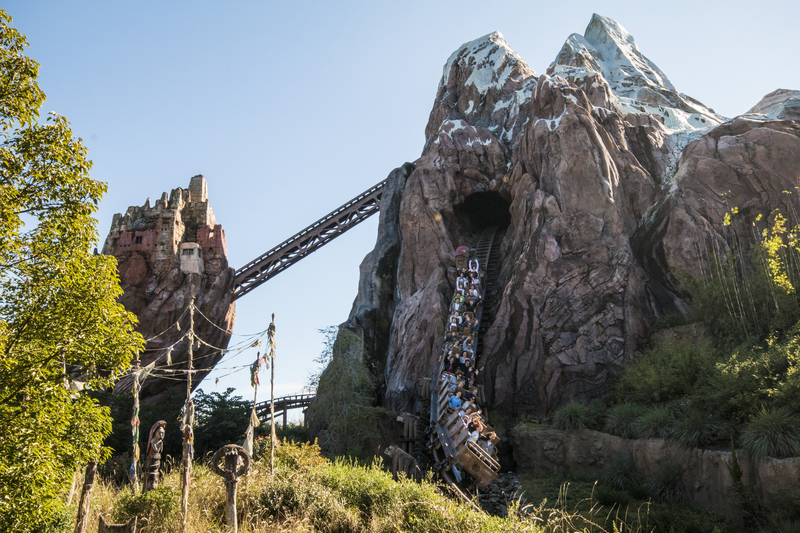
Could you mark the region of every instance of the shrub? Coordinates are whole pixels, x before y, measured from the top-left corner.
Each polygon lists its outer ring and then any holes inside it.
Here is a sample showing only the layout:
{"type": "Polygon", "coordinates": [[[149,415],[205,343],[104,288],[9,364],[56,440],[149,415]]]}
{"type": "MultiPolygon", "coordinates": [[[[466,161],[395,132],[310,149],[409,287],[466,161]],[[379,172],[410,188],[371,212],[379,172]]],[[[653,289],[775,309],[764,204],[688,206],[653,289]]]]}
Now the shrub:
{"type": "Polygon", "coordinates": [[[670,409],[666,406],[657,406],[649,409],[636,419],[634,426],[636,434],[641,438],[666,438],[669,436],[674,420],[670,409]]]}
{"type": "Polygon", "coordinates": [[[316,385],[316,398],[307,411],[311,434],[317,437],[320,445],[325,452],[336,455],[369,456],[370,441],[378,437],[375,427],[375,421],[380,410],[373,406],[376,381],[365,360],[363,335],[344,328],[333,327],[321,331],[327,336],[324,352],[314,361],[327,366],[318,374],[311,377],[310,386],[316,385]]]}
{"type": "Polygon", "coordinates": [[[800,418],[786,408],[763,409],[745,425],[741,435],[741,443],[745,451],[754,459],[761,460],[767,456],[781,458],[800,455],[800,418]]]}
{"type": "Polygon", "coordinates": [[[138,516],[138,521],[141,527],[147,526],[149,532],[171,531],[172,522],[177,519],[179,504],[179,493],[172,488],[160,486],[159,487],[139,495],[134,495],[126,490],[122,492],[114,508],[113,518],[115,522],[124,523],[134,516],[138,516]]]}
{"type": "Polygon", "coordinates": [[[587,428],[590,422],[590,415],[588,407],[578,402],[570,402],[570,403],[558,409],[553,416],[553,426],[557,429],[569,431],[574,431],[587,428]]]}
{"type": "Polygon", "coordinates": [[[620,508],[624,508],[631,500],[631,496],[627,492],[602,485],[597,485],[594,491],[594,497],[596,501],[602,505],[610,507],[617,506],[620,508]]]}
{"type": "Polygon", "coordinates": [[[717,418],[712,414],[693,407],[682,413],[677,419],[674,426],[674,430],[670,436],[679,444],[686,447],[691,448],[708,445],[719,440],[725,436],[727,432],[727,427],[725,423],[717,418]]]}
{"type": "Polygon", "coordinates": [[[615,490],[628,490],[634,487],[643,485],[643,477],[636,466],[632,456],[621,452],[616,452],[611,458],[601,478],[602,482],[615,490]]]}
{"type": "Polygon", "coordinates": [[[614,406],[609,410],[604,427],[604,431],[625,438],[636,438],[635,422],[641,416],[643,409],[640,405],[628,402],[614,406]]]}
{"type": "Polygon", "coordinates": [[[614,397],[620,402],[633,402],[646,405],[669,402],[705,389],[714,381],[717,359],[710,344],[694,344],[687,342],[680,342],[675,344],[657,347],[640,354],[634,362],[625,368],[614,388],[614,397]]]}
{"type": "Polygon", "coordinates": [[[682,501],[686,499],[686,491],[682,481],[682,476],[683,470],[681,466],[671,463],[664,462],[660,464],[653,477],[644,484],[648,494],[653,500],[664,503],[674,503],[682,501]]]}

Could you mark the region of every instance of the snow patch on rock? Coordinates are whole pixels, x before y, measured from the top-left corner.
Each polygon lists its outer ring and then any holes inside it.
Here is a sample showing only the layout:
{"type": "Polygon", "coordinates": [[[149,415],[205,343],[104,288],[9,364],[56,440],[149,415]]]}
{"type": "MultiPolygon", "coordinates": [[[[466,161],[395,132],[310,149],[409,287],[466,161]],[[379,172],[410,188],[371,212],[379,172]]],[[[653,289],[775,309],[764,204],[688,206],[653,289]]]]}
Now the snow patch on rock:
{"type": "Polygon", "coordinates": [[[632,35],[613,19],[594,14],[583,36],[575,33],[569,37],[548,70],[549,75],[570,76],[578,80],[593,72],[598,73],[608,82],[620,108],[626,114],[649,114],[658,118],[670,134],[693,132],[695,137],[722,123],[726,119],[694,99],[678,92],[665,74],[639,50],[632,35]]]}

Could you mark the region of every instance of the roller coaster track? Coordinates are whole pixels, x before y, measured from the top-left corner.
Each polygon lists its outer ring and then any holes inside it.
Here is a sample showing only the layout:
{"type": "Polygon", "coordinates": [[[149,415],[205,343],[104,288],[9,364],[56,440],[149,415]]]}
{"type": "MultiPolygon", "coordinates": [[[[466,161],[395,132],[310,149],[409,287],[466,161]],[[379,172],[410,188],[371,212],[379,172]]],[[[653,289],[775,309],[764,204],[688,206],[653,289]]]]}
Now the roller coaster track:
{"type": "MultiPolygon", "coordinates": [[[[315,394],[300,394],[281,397],[274,400],[275,410],[275,415],[283,414],[284,426],[287,421],[287,411],[294,409],[308,407],[315,397],[315,394]]],[[[255,408],[260,420],[270,420],[270,401],[264,401],[256,404],[255,408]]]]}
{"type": "Polygon", "coordinates": [[[305,257],[357,225],[379,211],[383,192],[387,181],[384,180],[341,206],[249,263],[235,272],[233,300],[238,299],[305,257]]]}
{"type": "MultiPolygon", "coordinates": [[[[457,446],[452,440],[447,430],[440,424],[439,401],[439,380],[445,364],[445,358],[436,363],[431,382],[431,396],[430,421],[434,429],[431,434],[433,454],[435,464],[442,464],[448,460],[461,466],[456,458],[457,446]]],[[[482,283],[481,294],[482,299],[493,294],[499,247],[494,245],[495,241],[503,231],[497,227],[491,227],[483,231],[475,248],[476,255],[484,272],[484,283],[482,283]]],[[[456,480],[451,468],[445,467],[440,470],[441,476],[455,494],[479,510],[477,506],[469,496],[462,483],[456,480]]],[[[484,303],[475,315],[479,323],[479,332],[485,329],[483,319],[485,315],[488,320],[489,306],[484,303]]],[[[480,449],[469,449],[481,460],[495,472],[499,466],[495,461],[492,466],[485,459],[480,449]]],[[[476,348],[476,359],[479,354],[479,344],[476,348]]]]}

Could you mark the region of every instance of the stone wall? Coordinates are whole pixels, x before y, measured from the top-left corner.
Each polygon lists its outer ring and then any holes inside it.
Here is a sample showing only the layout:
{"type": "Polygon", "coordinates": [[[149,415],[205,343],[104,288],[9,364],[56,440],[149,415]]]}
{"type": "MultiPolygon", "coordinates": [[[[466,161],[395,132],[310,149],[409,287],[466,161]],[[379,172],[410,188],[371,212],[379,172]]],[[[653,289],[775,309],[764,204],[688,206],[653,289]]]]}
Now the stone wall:
{"type": "MultiPolygon", "coordinates": [[[[739,506],[734,490],[733,481],[726,465],[732,458],[731,451],[684,448],[663,439],[625,439],[601,432],[586,430],[573,432],[527,427],[523,424],[511,430],[511,444],[518,471],[535,475],[602,475],[612,458],[619,453],[631,456],[639,471],[646,477],[653,476],[663,462],[672,463],[683,467],[682,480],[692,503],[719,514],[739,518],[739,506]]],[[[761,462],[749,461],[743,451],[737,449],[737,456],[743,471],[743,483],[759,498],[768,505],[785,490],[793,490],[800,486],[800,458],[780,459],[769,458],[761,462]]]]}

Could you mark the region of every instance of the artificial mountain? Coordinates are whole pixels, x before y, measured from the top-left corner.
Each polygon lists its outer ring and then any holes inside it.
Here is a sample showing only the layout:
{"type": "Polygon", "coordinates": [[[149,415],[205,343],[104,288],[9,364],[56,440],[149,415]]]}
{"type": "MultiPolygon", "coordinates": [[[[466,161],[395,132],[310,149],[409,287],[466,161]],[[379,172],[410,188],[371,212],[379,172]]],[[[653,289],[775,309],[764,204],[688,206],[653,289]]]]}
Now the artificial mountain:
{"type": "Polygon", "coordinates": [[[676,277],[679,271],[701,274],[701,249],[725,258],[730,250],[724,220],[734,206],[744,222],[763,229],[774,209],[790,214],[787,191],[793,191],[800,173],[800,91],[776,90],[745,114],[729,120],[677,89],[656,65],[642,54],[631,35],[614,20],[594,14],[584,34],[570,36],[545,74],[537,75],[497,32],[463,45],[447,60],[426,129],[422,157],[391,172],[382,203],[378,241],[361,265],[359,291],[345,327],[363,332],[368,360],[378,379],[376,403],[396,411],[415,411],[419,379],[428,377],[436,362],[455,282],[454,250],[460,245],[474,243],[484,227],[503,226],[495,304],[489,311],[490,326],[483,339],[483,382],[492,411],[509,415],[544,414],[572,400],[586,400],[601,395],[625,361],[632,359],[654,321],[670,314],[686,314],[689,308],[676,277]]]}

